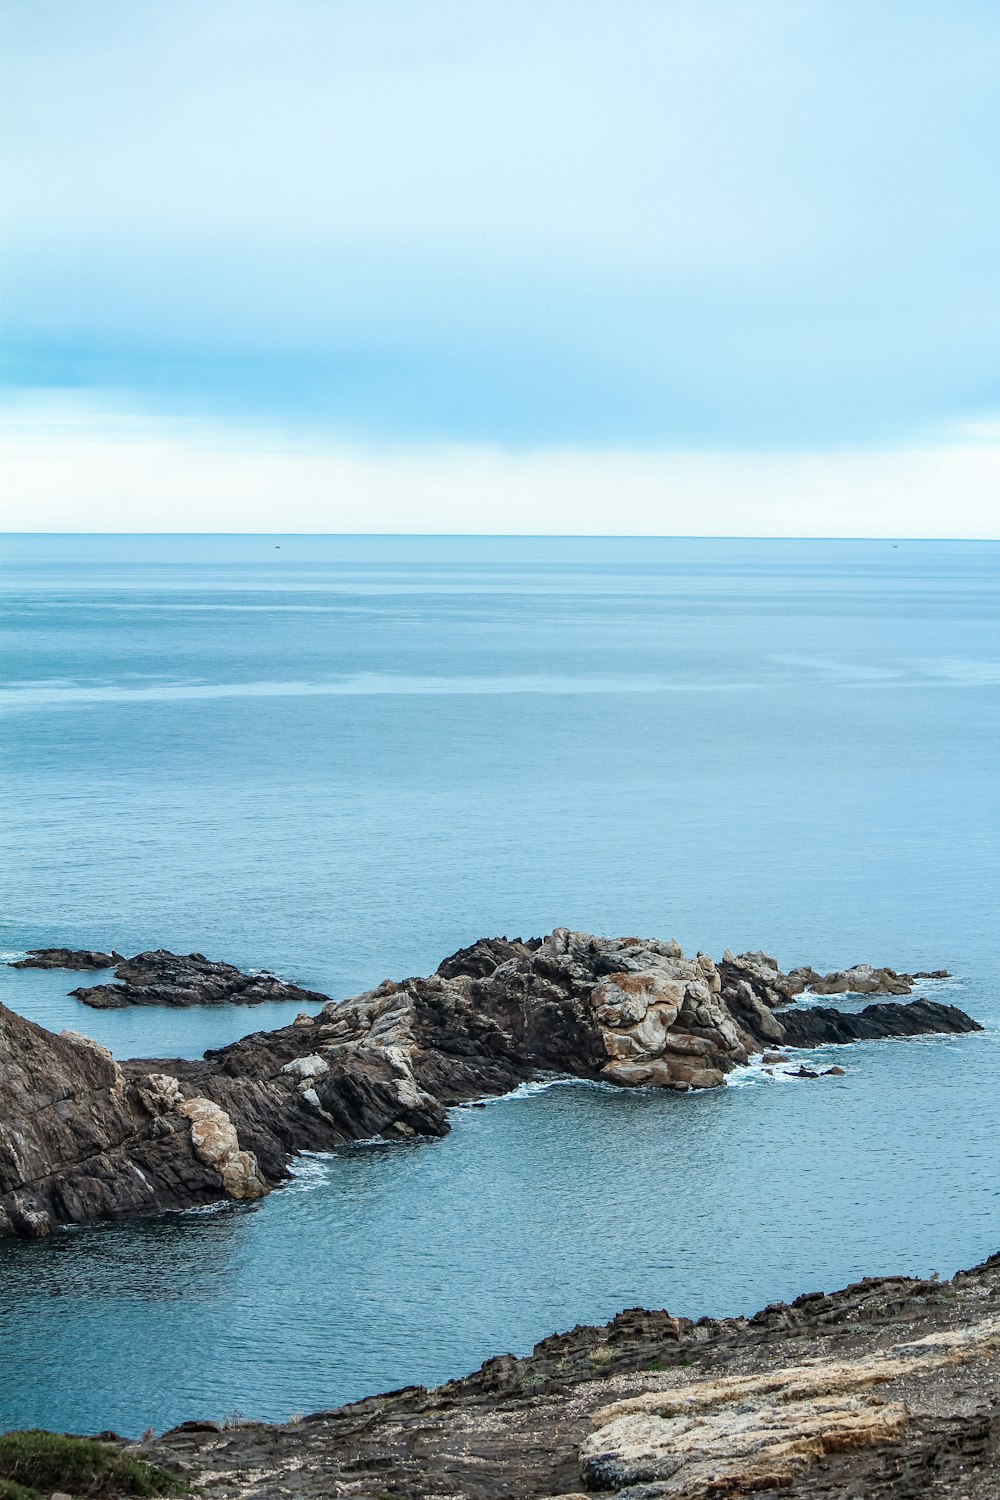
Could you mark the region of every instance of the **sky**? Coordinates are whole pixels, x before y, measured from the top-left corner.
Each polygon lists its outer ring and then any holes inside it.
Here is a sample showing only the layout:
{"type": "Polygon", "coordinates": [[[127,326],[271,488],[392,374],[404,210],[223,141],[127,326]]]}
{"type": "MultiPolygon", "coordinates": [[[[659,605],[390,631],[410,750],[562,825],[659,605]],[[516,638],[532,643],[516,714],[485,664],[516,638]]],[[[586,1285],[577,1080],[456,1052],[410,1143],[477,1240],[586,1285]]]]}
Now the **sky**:
{"type": "Polygon", "coordinates": [[[5,525],[14,530],[496,531],[997,536],[1000,504],[1000,7],[974,0],[276,0],[0,0],[3,112],[0,163],[0,407],[5,525]]]}

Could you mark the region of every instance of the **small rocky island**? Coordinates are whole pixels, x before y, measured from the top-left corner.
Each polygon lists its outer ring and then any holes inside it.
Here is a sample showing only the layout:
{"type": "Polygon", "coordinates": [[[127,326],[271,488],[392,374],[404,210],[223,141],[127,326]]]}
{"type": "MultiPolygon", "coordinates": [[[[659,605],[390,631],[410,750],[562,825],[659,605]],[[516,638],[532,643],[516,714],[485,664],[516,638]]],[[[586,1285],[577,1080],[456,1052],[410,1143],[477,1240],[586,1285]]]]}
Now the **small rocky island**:
{"type": "Polygon", "coordinates": [[[63,969],[76,971],[114,969],[114,981],[98,985],[79,987],[68,992],[92,1008],[109,1010],[141,1006],[181,1007],[260,1004],[267,1001],[287,1001],[302,1004],[327,1001],[329,997],[282,980],[265,971],[248,974],[228,963],[210,960],[200,953],[178,955],[163,949],[142,952],[129,960],[116,952],[53,948],[32,950],[25,958],[9,963],[10,968],[63,969]]]}
{"type": "MultiPolygon", "coordinates": [[[[547,1075],[571,1076],[626,1087],[656,1087],[680,1094],[721,1086],[730,1071],[769,1050],[940,1032],[961,1033],[982,1029],[959,1008],[929,1000],[875,1002],[856,1012],[790,1003],[820,979],[812,970],[784,972],[764,953],[685,956],[677,943],[628,937],[611,940],[559,928],[543,940],[485,939],[449,957],[428,977],[386,982],[352,1000],[328,1001],[316,1017],[301,1012],[289,1026],[250,1036],[198,1059],[114,1060],[108,1051],[77,1032],[51,1033],[0,1005],[0,1233],[37,1236],[59,1225],[260,1197],[287,1179],[293,1154],[380,1135],[393,1139],[447,1133],[449,1107],[547,1075]]],[[[243,995],[262,980],[193,955],[183,959],[160,950],[117,963],[123,987],[139,993],[215,992],[220,983],[243,995]]],[[[870,993],[908,993],[919,977],[866,967],[842,972],[863,977],[870,993]]],[[[137,1003],[207,1003],[148,999],[137,1003]]],[[[311,1002],[327,997],[299,990],[311,1002]]]]}

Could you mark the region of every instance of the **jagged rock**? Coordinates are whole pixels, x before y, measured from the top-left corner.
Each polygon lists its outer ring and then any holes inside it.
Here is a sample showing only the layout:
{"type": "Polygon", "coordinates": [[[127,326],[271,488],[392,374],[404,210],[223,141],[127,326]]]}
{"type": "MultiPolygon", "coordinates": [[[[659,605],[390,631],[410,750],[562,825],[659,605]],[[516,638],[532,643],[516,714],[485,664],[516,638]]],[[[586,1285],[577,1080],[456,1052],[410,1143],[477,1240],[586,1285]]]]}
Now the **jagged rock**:
{"type": "Polygon", "coordinates": [[[95,970],[110,968],[123,959],[120,954],[89,950],[74,950],[63,948],[44,948],[29,951],[23,959],[9,962],[8,966],[17,969],[35,968],[40,969],[95,970]]]}
{"type": "Polygon", "coordinates": [[[815,972],[809,969],[797,969],[786,975],[781,971],[775,958],[763,952],[748,952],[736,955],[727,949],[718,967],[723,991],[727,994],[745,989],[748,1001],[751,997],[769,1007],[783,1005],[805,990],[815,972]]]}
{"type": "Polygon", "coordinates": [[[471,946],[459,950],[440,963],[436,972],[443,978],[454,978],[463,975],[474,978],[484,978],[491,974],[501,963],[527,956],[541,946],[542,939],[534,938],[524,941],[520,939],[497,938],[481,939],[471,946]]]}
{"type": "Polygon", "coordinates": [[[914,974],[899,973],[888,967],[875,967],[869,964],[856,964],[848,969],[834,972],[821,977],[815,975],[808,984],[811,992],[823,995],[850,993],[863,994],[886,994],[894,996],[909,995],[918,980],[948,978],[948,973],[944,970],[919,972],[914,974]]]}
{"type": "Polygon", "coordinates": [[[544,1338],[527,1357],[497,1354],[470,1375],[432,1390],[413,1385],[280,1425],[186,1422],[141,1447],[148,1457],[182,1473],[196,1491],[226,1500],[390,1494],[408,1500],[447,1495],[482,1500],[514,1495],[527,1500],[584,1500],[582,1487],[624,1500],[705,1500],[709,1496],[791,1493],[803,1500],[994,1498],[1000,1491],[1000,1413],[996,1400],[997,1357],[1000,1352],[1000,1255],[946,1283],[891,1277],[866,1279],[838,1292],[812,1292],[747,1318],[692,1319],[630,1308],[599,1328],[583,1326],[544,1338]]]}
{"type": "Polygon", "coordinates": [[[195,1156],[189,1127],[177,1110],[180,1091],[173,1095],[162,1080],[147,1074],[133,1084],[103,1046],[73,1033],[54,1035],[0,1005],[0,1232],[36,1235],[58,1225],[213,1202],[227,1194],[222,1174],[195,1156]]]}
{"type": "Polygon", "coordinates": [[[228,963],[212,961],[197,953],[181,956],[165,950],[143,952],[130,960],[116,955],[115,983],[74,989],[70,993],[92,1008],[113,1009],[149,1005],[183,1006],[248,1005],[271,1001],[320,1002],[329,997],[285,982],[268,973],[246,974],[228,963]]]}
{"type": "MultiPolygon", "coordinates": [[[[290,1157],[301,1150],[326,1150],[360,1138],[445,1134],[448,1106],[507,1091],[530,1078],[553,1073],[684,1093],[723,1085],[727,1073],[775,1040],[787,1047],[870,1037],[979,1029],[962,1011],[925,1002],[869,1006],[857,1016],[817,1007],[771,1012],[742,977],[730,982],[706,954],[687,959],[677,943],[635,938],[607,939],[559,928],[542,941],[485,940],[451,957],[430,977],[385,982],[350,1001],[329,1001],[320,1013],[207,1053],[202,1060],[142,1059],[117,1064],[104,1049],[76,1034],[55,1035],[0,1009],[0,1232],[37,1233],[52,1225],[260,1195],[287,1178],[290,1157]]],[[[122,964],[129,990],[177,993],[196,985],[199,993],[259,982],[228,966],[156,952],[122,964]]],[[[737,966],[773,975],[765,955],[750,955],[737,966]]]]}
{"type": "Polygon", "coordinates": [[[923,979],[940,979],[949,977],[947,970],[923,971],[912,974],[898,973],[891,968],[860,964],[822,976],[810,966],[796,967],[786,974],[781,971],[775,958],[762,952],[749,952],[735,955],[728,949],[718,965],[723,991],[729,1000],[750,1007],[756,1002],[770,1008],[783,1006],[805,991],[822,995],[848,993],[908,996],[917,982],[923,979]]]}

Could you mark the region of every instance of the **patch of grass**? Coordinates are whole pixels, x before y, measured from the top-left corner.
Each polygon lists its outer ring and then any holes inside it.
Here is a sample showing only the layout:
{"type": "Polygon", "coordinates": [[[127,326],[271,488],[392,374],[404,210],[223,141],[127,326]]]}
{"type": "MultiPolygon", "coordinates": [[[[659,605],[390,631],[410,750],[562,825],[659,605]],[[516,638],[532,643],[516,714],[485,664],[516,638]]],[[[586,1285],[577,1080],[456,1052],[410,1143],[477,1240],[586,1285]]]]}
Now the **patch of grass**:
{"type": "Polygon", "coordinates": [[[25,1500],[32,1490],[48,1496],[57,1491],[81,1497],[97,1497],[102,1500],[123,1496],[152,1497],[176,1494],[188,1489],[184,1483],[143,1459],[133,1457],[106,1443],[38,1430],[8,1433],[0,1438],[0,1482],[14,1487],[3,1491],[3,1500],[25,1500]]]}
{"type": "Polygon", "coordinates": [[[41,1500],[38,1491],[28,1488],[13,1481],[0,1479],[0,1500],[41,1500]]]}

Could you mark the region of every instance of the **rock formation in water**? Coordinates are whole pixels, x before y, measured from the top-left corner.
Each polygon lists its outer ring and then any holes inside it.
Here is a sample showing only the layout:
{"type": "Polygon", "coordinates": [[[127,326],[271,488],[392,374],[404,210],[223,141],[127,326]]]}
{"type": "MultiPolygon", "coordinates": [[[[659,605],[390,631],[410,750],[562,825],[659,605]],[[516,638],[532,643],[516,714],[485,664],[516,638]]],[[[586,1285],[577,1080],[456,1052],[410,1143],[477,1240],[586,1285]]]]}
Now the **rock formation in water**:
{"type": "Polygon", "coordinates": [[[471,1375],[431,1390],[413,1386],[277,1425],[194,1420],[133,1448],[217,1500],[315,1500],[331,1496],[451,1497],[472,1500],[615,1497],[619,1500],[697,1500],[777,1492],[799,1500],[995,1500],[1000,1492],[1000,1254],[947,1282],[896,1277],[868,1278],[832,1295],[814,1291],[746,1318],[692,1320],[663,1311],[627,1310],[602,1327],[581,1327],[546,1338],[526,1358],[500,1354],[471,1375]]]}
{"type": "Polygon", "coordinates": [[[23,959],[8,962],[8,966],[17,969],[62,969],[74,971],[107,969],[124,960],[120,954],[91,950],[73,950],[59,947],[30,950],[23,959]]]}
{"type": "Polygon", "coordinates": [[[908,996],[920,980],[938,980],[950,977],[947,970],[898,973],[891,968],[860,964],[822,976],[810,966],[797,967],[784,974],[773,957],[762,952],[748,952],[737,955],[727,950],[719,965],[724,985],[732,987],[742,982],[748,984],[758,998],[771,1007],[785,1004],[806,991],[821,995],[848,994],[908,996]]]}
{"type": "MultiPolygon", "coordinates": [[[[329,1001],[315,1018],[302,1012],[292,1024],[207,1053],[202,1060],[133,1060],[117,1065],[105,1050],[69,1032],[57,1037],[0,1007],[0,1229],[33,1234],[58,1224],[259,1195],[284,1179],[295,1151],[326,1149],[379,1134],[394,1139],[447,1132],[447,1107],[479,1096],[499,1094],[540,1075],[562,1074],[625,1086],[653,1086],[679,1093],[720,1086],[728,1072],[762,1050],[872,1037],[979,1030],[977,1023],[956,1008],[929,1003],[873,1005],[849,1017],[823,1007],[772,1009],[764,994],[785,1000],[780,973],[751,954],[716,965],[704,953],[687,959],[674,941],[597,938],[559,928],[544,940],[485,939],[446,960],[433,976],[384,983],[351,1001],[329,1001]]],[[[189,960],[172,969],[160,954],[131,961],[129,983],[148,990],[145,977],[177,972],[181,988],[189,960]]]]}
{"type": "Polygon", "coordinates": [[[325,1001],[329,997],[280,980],[266,971],[248,975],[229,963],[211,961],[199,952],[180,956],[161,949],[142,953],[129,960],[116,955],[115,983],[78,988],[69,992],[94,1009],[118,1009],[136,1006],[164,1006],[179,1007],[259,1004],[268,1001],[292,1001],[302,1004],[325,1001]]]}

